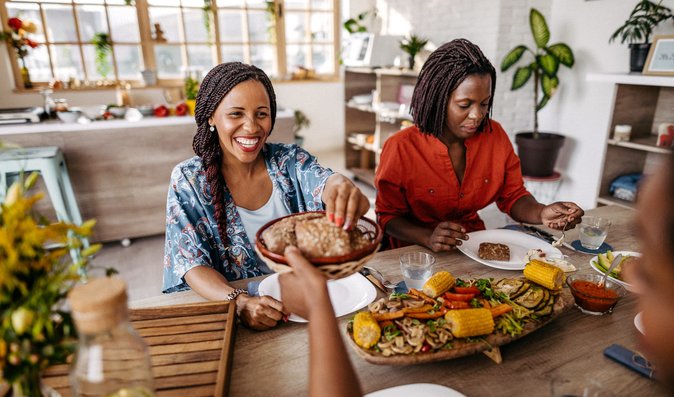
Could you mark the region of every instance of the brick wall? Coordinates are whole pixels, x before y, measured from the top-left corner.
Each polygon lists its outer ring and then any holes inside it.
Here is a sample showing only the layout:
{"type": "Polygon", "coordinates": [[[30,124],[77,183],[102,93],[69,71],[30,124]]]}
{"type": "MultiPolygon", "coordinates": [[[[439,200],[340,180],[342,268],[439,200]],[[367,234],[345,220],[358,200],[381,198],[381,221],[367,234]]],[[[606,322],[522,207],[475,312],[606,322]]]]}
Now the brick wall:
{"type": "Polygon", "coordinates": [[[509,91],[514,69],[503,74],[499,70],[501,60],[510,49],[519,44],[534,46],[528,24],[529,8],[534,6],[549,18],[551,7],[551,0],[428,0],[420,1],[398,0],[377,0],[378,22],[382,34],[405,35],[412,33],[430,38],[430,50],[454,38],[463,37],[477,44],[497,69],[497,84],[493,117],[502,124],[512,138],[517,131],[532,129],[533,125],[533,88],[528,85],[517,91],[509,91]]]}

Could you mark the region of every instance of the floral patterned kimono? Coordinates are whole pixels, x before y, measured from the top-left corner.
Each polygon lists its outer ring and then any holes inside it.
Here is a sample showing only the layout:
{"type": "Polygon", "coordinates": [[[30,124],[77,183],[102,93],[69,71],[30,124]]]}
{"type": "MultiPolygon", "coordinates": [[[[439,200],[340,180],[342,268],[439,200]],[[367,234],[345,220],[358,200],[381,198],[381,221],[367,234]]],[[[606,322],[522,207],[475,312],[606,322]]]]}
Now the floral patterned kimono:
{"type": "MultiPolygon", "coordinates": [[[[172,171],[167,200],[166,227],[163,280],[163,292],[166,293],[189,289],[183,277],[187,271],[196,266],[205,265],[217,269],[228,281],[259,276],[270,272],[254,250],[254,242],[249,241],[235,204],[227,188],[224,193],[229,244],[225,246],[219,237],[210,190],[200,156],[196,156],[177,165],[172,171]]],[[[320,165],[315,157],[296,145],[276,144],[265,144],[263,154],[268,172],[273,184],[281,191],[286,209],[289,213],[323,210],[321,196],[327,180],[333,171],[320,165]]]]}

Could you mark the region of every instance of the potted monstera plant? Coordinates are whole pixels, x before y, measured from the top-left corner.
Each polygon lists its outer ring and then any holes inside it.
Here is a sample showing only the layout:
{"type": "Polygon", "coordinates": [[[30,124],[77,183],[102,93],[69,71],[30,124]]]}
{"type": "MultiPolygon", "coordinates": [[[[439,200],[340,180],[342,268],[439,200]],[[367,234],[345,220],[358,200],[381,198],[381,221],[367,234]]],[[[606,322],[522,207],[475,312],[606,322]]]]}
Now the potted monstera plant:
{"type": "Polygon", "coordinates": [[[644,66],[651,45],[650,40],[654,29],[659,23],[673,18],[671,9],[661,5],[661,1],[657,3],[649,0],[643,0],[638,2],[628,18],[621,27],[616,30],[609,39],[609,44],[620,37],[622,45],[628,41],[630,50],[630,72],[641,72],[644,66]]]}
{"type": "Polygon", "coordinates": [[[559,151],[564,142],[564,136],[554,133],[548,133],[540,132],[538,126],[538,112],[544,108],[559,86],[559,80],[558,73],[561,65],[570,68],[574,65],[575,60],[573,52],[567,44],[561,43],[549,44],[550,38],[550,33],[544,17],[538,10],[532,8],[530,12],[529,21],[535,47],[531,49],[524,45],[519,45],[514,48],[506,55],[501,64],[501,71],[506,71],[522,60],[527,53],[529,61],[516,69],[510,90],[517,90],[526,85],[528,81],[533,81],[534,104],[533,119],[533,131],[521,132],[515,135],[523,174],[528,176],[545,177],[552,175],[559,151]]]}

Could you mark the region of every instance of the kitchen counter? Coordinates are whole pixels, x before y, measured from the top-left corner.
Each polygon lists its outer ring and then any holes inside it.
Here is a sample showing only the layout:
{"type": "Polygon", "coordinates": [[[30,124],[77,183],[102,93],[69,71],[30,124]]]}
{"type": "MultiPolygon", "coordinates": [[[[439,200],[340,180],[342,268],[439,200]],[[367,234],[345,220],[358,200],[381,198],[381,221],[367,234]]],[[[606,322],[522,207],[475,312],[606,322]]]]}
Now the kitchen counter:
{"type": "MultiPolygon", "coordinates": [[[[150,117],[146,117],[137,121],[128,121],[124,119],[118,119],[94,121],[85,124],[75,123],[64,123],[59,120],[50,120],[39,123],[29,124],[12,124],[0,125],[0,136],[11,134],[28,134],[33,133],[56,132],[84,131],[88,130],[99,131],[111,129],[174,126],[181,125],[196,128],[194,117],[189,116],[150,117]]],[[[275,138],[274,142],[293,143],[292,128],[294,125],[294,111],[291,109],[278,109],[276,124],[273,135],[275,138]]]]}
{"type": "Polygon", "coordinates": [[[173,125],[195,126],[194,118],[190,116],[171,116],[162,118],[156,117],[146,117],[137,121],[128,121],[124,119],[119,119],[94,121],[85,124],[75,123],[64,123],[59,120],[50,120],[39,123],[25,124],[14,124],[0,125],[0,136],[10,134],[22,134],[52,132],[63,132],[92,130],[94,131],[123,128],[132,128],[151,127],[173,125]]]}
{"type": "MultiPolygon", "coordinates": [[[[0,125],[0,142],[24,147],[57,146],[63,151],[75,194],[83,219],[97,219],[92,241],[112,241],[161,234],[165,233],[165,213],[167,192],[171,171],[175,165],[193,156],[192,141],[196,128],[193,117],[169,117],[163,118],[149,117],[135,122],[123,120],[96,121],[86,124],[68,124],[57,121],[49,121],[37,124],[0,125]]],[[[293,142],[294,111],[288,109],[278,113],[275,127],[269,141],[288,143],[293,142]]],[[[54,218],[51,203],[46,199],[39,203],[38,209],[50,218],[54,218]]],[[[38,189],[44,190],[43,185],[38,184],[38,189]]]]}

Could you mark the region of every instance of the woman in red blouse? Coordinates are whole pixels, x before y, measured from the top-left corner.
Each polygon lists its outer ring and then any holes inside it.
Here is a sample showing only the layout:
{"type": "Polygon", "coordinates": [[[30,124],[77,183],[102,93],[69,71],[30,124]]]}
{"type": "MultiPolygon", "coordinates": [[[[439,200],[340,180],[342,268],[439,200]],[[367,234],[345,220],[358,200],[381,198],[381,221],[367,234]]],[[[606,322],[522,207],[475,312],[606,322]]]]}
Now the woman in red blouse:
{"type": "Polygon", "coordinates": [[[519,160],[507,135],[499,123],[488,118],[492,108],[496,77],[495,69],[477,46],[464,39],[457,39],[443,45],[432,53],[420,72],[411,103],[411,111],[415,125],[399,132],[387,139],[383,147],[375,181],[377,190],[376,209],[379,223],[389,237],[392,248],[417,243],[436,252],[451,249],[468,238],[467,232],[485,229],[484,224],[476,212],[493,202],[516,221],[533,224],[542,224],[555,229],[571,228],[580,222],[584,211],[573,202],[557,202],[546,206],[538,202],[524,187],[519,160]]]}

